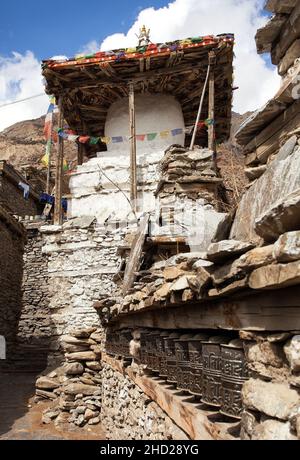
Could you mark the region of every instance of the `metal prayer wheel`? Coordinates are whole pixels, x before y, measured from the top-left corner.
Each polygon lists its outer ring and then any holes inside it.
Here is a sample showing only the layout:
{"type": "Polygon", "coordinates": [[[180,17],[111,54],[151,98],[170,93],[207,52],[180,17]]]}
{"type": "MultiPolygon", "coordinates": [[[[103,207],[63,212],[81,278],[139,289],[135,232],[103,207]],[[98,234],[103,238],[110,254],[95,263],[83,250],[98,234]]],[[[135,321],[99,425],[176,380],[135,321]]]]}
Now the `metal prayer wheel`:
{"type": "Polygon", "coordinates": [[[188,343],[189,353],[190,375],[189,393],[196,396],[202,396],[203,367],[202,346],[202,341],[209,341],[209,335],[202,333],[196,335],[189,339],[188,343]]]}
{"type": "Polygon", "coordinates": [[[164,331],[160,333],[160,335],[156,338],[157,352],[157,353],[159,361],[159,373],[160,377],[165,378],[167,377],[167,363],[165,345],[165,338],[167,338],[168,337],[170,333],[168,331],[164,331]]]}
{"type": "Polygon", "coordinates": [[[149,347],[148,355],[149,363],[147,367],[154,372],[159,372],[159,359],[157,347],[157,338],[160,336],[161,332],[160,330],[154,330],[149,333],[147,337],[147,343],[149,347]]]}
{"type": "Polygon", "coordinates": [[[123,330],[119,331],[119,337],[120,337],[118,350],[119,348],[119,355],[123,358],[127,360],[131,360],[133,358],[130,354],[129,346],[130,342],[132,339],[132,331],[128,329],[123,330]]]}
{"type": "Polygon", "coordinates": [[[222,391],[223,395],[221,408],[220,412],[225,415],[235,418],[240,419],[243,410],[242,397],[241,393],[244,382],[248,380],[249,378],[248,366],[245,357],[242,340],[233,340],[227,345],[221,345],[222,369],[222,391]]]}
{"type": "Polygon", "coordinates": [[[167,368],[167,382],[169,383],[176,384],[177,382],[177,374],[178,376],[177,367],[177,363],[175,351],[175,340],[179,339],[181,334],[177,333],[173,333],[164,339],[165,341],[166,360],[167,368]]]}
{"type": "Polygon", "coordinates": [[[227,344],[230,339],[220,336],[215,336],[206,341],[202,342],[203,371],[202,386],[202,396],[201,401],[204,403],[214,407],[220,408],[222,405],[222,367],[221,344],[227,344]]]}
{"type": "Polygon", "coordinates": [[[177,389],[181,391],[188,391],[190,386],[190,373],[189,352],[189,348],[188,346],[189,340],[194,336],[190,334],[186,334],[179,337],[181,338],[175,340],[175,351],[177,367],[178,372],[177,377],[177,389]]]}
{"type": "Polygon", "coordinates": [[[141,332],[141,337],[140,341],[141,345],[140,353],[141,359],[141,363],[144,365],[148,365],[149,360],[148,357],[147,338],[148,333],[149,335],[149,330],[145,329],[141,332]]]}

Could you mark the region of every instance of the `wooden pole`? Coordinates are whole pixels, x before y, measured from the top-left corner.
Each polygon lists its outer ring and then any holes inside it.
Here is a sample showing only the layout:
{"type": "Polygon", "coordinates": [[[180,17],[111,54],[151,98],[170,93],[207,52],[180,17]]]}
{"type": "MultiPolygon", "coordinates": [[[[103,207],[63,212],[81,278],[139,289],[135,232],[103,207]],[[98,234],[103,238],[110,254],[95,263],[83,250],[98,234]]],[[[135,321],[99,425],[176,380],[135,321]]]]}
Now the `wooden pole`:
{"type": "Polygon", "coordinates": [[[130,150],[130,174],[131,178],[130,183],[131,188],[130,193],[130,199],[132,207],[135,213],[137,210],[137,169],[136,146],[136,128],[135,105],[135,98],[134,87],[133,83],[129,83],[129,104],[130,126],[130,139],[131,143],[130,150]]]}
{"type": "Polygon", "coordinates": [[[213,51],[209,53],[210,76],[209,77],[209,97],[208,118],[213,121],[208,127],[208,148],[215,152],[216,147],[215,138],[215,70],[216,56],[213,51]]]}
{"type": "Polygon", "coordinates": [[[83,144],[79,143],[78,144],[78,148],[77,163],[78,165],[82,165],[83,163],[84,152],[84,148],[83,144]]]}
{"type": "Polygon", "coordinates": [[[47,178],[46,193],[49,195],[51,191],[51,170],[52,152],[52,135],[50,139],[51,144],[49,148],[48,162],[47,173],[47,178]]]}
{"type": "MultiPolygon", "coordinates": [[[[60,136],[58,136],[58,149],[56,159],[56,164],[55,187],[55,198],[54,221],[54,225],[62,225],[63,218],[62,213],[62,192],[63,170],[64,144],[64,139],[60,136]]],[[[60,129],[63,129],[63,118],[62,101],[62,97],[60,97],[58,105],[59,111],[59,120],[58,125],[60,129]]]]}
{"type": "Polygon", "coordinates": [[[193,150],[195,143],[197,133],[198,129],[198,125],[200,120],[200,118],[202,111],[205,95],[208,82],[209,78],[210,70],[210,63],[208,66],[207,73],[200,101],[198,112],[196,120],[192,138],[190,146],[190,150],[193,150]]]}

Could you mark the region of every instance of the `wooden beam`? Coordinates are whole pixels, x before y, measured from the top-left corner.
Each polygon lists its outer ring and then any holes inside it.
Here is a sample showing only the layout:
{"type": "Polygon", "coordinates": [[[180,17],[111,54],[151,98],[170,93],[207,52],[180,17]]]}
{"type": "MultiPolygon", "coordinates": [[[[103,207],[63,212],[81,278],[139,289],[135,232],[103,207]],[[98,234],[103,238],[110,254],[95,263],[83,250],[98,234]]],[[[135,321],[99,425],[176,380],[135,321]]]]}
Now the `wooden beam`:
{"type": "Polygon", "coordinates": [[[138,230],[135,238],[132,244],[129,260],[127,262],[126,268],[124,276],[123,291],[124,296],[132,286],[136,278],[136,274],[139,270],[141,261],[141,257],[143,248],[145,241],[146,235],[148,232],[149,217],[150,218],[149,214],[146,214],[141,222],[140,226],[138,230]]]}
{"type": "Polygon", "coordinates": [[[216,330],[220,329],[240,331],[240,329],[258,331],[283,331],[300,330],[300,286],[273,291],[252,293],[247,295],[231,297],[229,301],[225,298],[219,301],[185,302],[180,305],[145,308],[133,313],[121,315],[113,321],[118,328],[135,327],[145,327],[167,329],[185,329],[190,330],[209,329],[216,330]]]}
{"type": "Polygon", "coordinates": [[[78,165],[82,165],[83,164],[84,152],[84,145],[81,143],[78,144],[77,162],[78,165]]]}
{"type": "MultiPolygon", "coordinates": [[[[63,170],[64,144],[64,139],[60,136],[58,136],[58,148],[56,160],[56,164],[55,187],[55,198],[54,221],[54,225],[61,225],[63,220],[62,211],[62,192],[63,170]]],[[[58,124],[59,128],[63,129],[63,117],[62,100],[61,96],[58,103],[59,113],[59,120],[58,124]]]]}
{"type": "Polygon", "coordinates": [[[136,212],[137,210],[137,171],[136,148],[136,129],[135,106],[135,99],[134,86],[131,82],[129,88],[129,97],[130,131],[130,171],[131,179],[130,183],[131,189],[130,198],[133,210],[136,212]]]}
{"type": "Polygon", "coordinates": [[[210,72],[209,79],[209,91],[208,114],[208,119],[213,120],[213,124],[208,126],[208,147],[210,150],[215,151],[216,142],[215,141],[215,72],[216,56],[215,52],[210,52],[209,55],[210,72]]]}

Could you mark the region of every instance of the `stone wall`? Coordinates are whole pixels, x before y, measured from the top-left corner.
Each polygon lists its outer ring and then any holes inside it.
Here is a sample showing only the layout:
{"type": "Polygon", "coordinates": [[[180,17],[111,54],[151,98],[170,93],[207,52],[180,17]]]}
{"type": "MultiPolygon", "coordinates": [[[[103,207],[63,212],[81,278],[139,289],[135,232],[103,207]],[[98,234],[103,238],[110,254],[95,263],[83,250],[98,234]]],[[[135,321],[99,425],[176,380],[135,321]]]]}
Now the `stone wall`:
{"type": "Polygon", "coordinates": [[[144,394],[140,388],[126,376],[116,371],[107,364],[104,363],[102,373],[102,401],[101,420],[103,425],[107,431],[107,438],[115,440],[187,440],[186,434],[178,427],[174,423],[162,410],[157,404],[144,394]]]}
{"type": "Polygon", "coordinates": [[[3,174],[0,178],[0,202],[14,214],[22,217],[29,216],[35,216],[41,214],[41,209],[38,203],[34,200],[32,196],[27,199],[24,198],[22,190],[18,188],[17,184],[12,182],[3,174]]]}
{"type": "Polygon", "coordinates": [[[5,337],[7,344],[7,358],[11,359],[11,348],[15,342],[16,337],[18,320],[20,315],[21,307],[21,291],[23,267],[23,253],[25,236],[21,224],[13,222],[13,218],[0,210],[0,335],[5,337]]]}
{"type": "Polygon", "coordinates": [[[246,440],[287,440],[300,439],[300,335],[294,335],[290,333],[260,333],[262,334],[246,332],[240,334],[246,339],[245,345],[247,358],[253,376],[243,387],[243,401],[245,409],[242,419],[241,439],[246,440]]]}
{"type": "Polygon", "coordinates": [[[120,260],[117,254],[117,248],[121,241],[122,230],[110,228],[95,223],[93,218],[83,218],[76,220],[70,221],[61,228],[49,226],[42,227],[45,244],[43,248],[43,254],[48,256],[49,296],[49,310],[53,325],[53,341],[59,343],[62,335],[68,334],[70,330],[94,327],[100,327],[99,317],[92,305],[101,298],[109,297],[116,291],[116,285],[113,280],[114,276],[118,271],[120,260]]]}

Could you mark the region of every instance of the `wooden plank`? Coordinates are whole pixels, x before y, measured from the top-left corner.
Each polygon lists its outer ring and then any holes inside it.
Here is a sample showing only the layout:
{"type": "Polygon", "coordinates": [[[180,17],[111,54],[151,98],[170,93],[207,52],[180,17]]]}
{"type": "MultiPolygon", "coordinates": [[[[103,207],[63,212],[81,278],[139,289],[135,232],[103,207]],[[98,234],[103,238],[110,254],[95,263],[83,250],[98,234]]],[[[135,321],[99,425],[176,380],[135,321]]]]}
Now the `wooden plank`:
{"type": "Polygon", "coordinates": [[[136,127],[135,106],[135,102],[134,85],[131,83],[129,86],[129,97],[130,131],[130,178],[131,176],[130,183],[130,198],[132,207],[136,213],[137,209],[137,170],[136,147],[136,127]]]}
{"type": "Polygon", "coordinates": [[[261,292],[239,298],[233,298],[229,301],[225,299],[220,301],[184,303],[180,306],[158,307],[152,310],[147,309],[141,310],[137,313],[120,316],[115,320],[119,327],[147,327],[167,329],[213,329],[237,330],[283,331],[300,330],[300,286],[275,291],[261,292]]]}
{"type": "Polygon", "coordinates": [[[271,54],[272,62],[274,65],[278,65],[281,59],[292,44],[300,35],[300,2],[298,2],[294,9],[292,13],[283,27],[281,32],[277,43],[273,46],[271,54]]]}
{"type": "Polygon", "coordinates": [[[170,389],[170,385],[163,380],[146,375],[139,375],[130,367],[124,368],[121,362],[110,356],[103,354],[102,361],[118,372],[129,377],[152,401],[156,402],[165,413],[172,419],[174,423],[186,433],[191,440],[218,440],[233,439],[227,430],[237,425],[237,422],[225,423],[219,423],[210,421],[209,416],[216,416],[216,412],[212,410],[204,410],[199,403],[192,402],[194,398],[187,396],[182,396],[175,390],[170,389]]]}
{"type": "Polygon", "coordinates": [[[215,151],[216,144],[215,139],[215,82],[215,72],[216,56],[214,52],[210,52],[209,55],[210,70],[209,81],[209,91],[208,114],[208,119],[213,120],[213,124],[208,126],[208,148],[213,151],[215,151]]]}
{"type": "MultiPolygon", "coordinates": [[[[62,192],[63,170],[64,143],[62,136],[58,136],[58,148],[56,160],[56,164],[55,187],[55,197],[54,220],[54,225],[61,225],[63,217],[62,216],[62,192]]],[[[58,103],[59,111],[59,120],[58,125],[60,129],[63,129],[63,119],[62,102],[62,98],[60,98],[58,103]]]]}
{"type": "Polygon", "coordinates": [[[123,294],[126,294],[133,284],[136,277],[135,273],[138,272],[140,264],[140,260],[147,232],[148,232],[148,227],[150,215],[147,213],[143,218],[141,222],[131,249],[130,256],[126,266],[124,277],[123,288],[123,294]]]}

